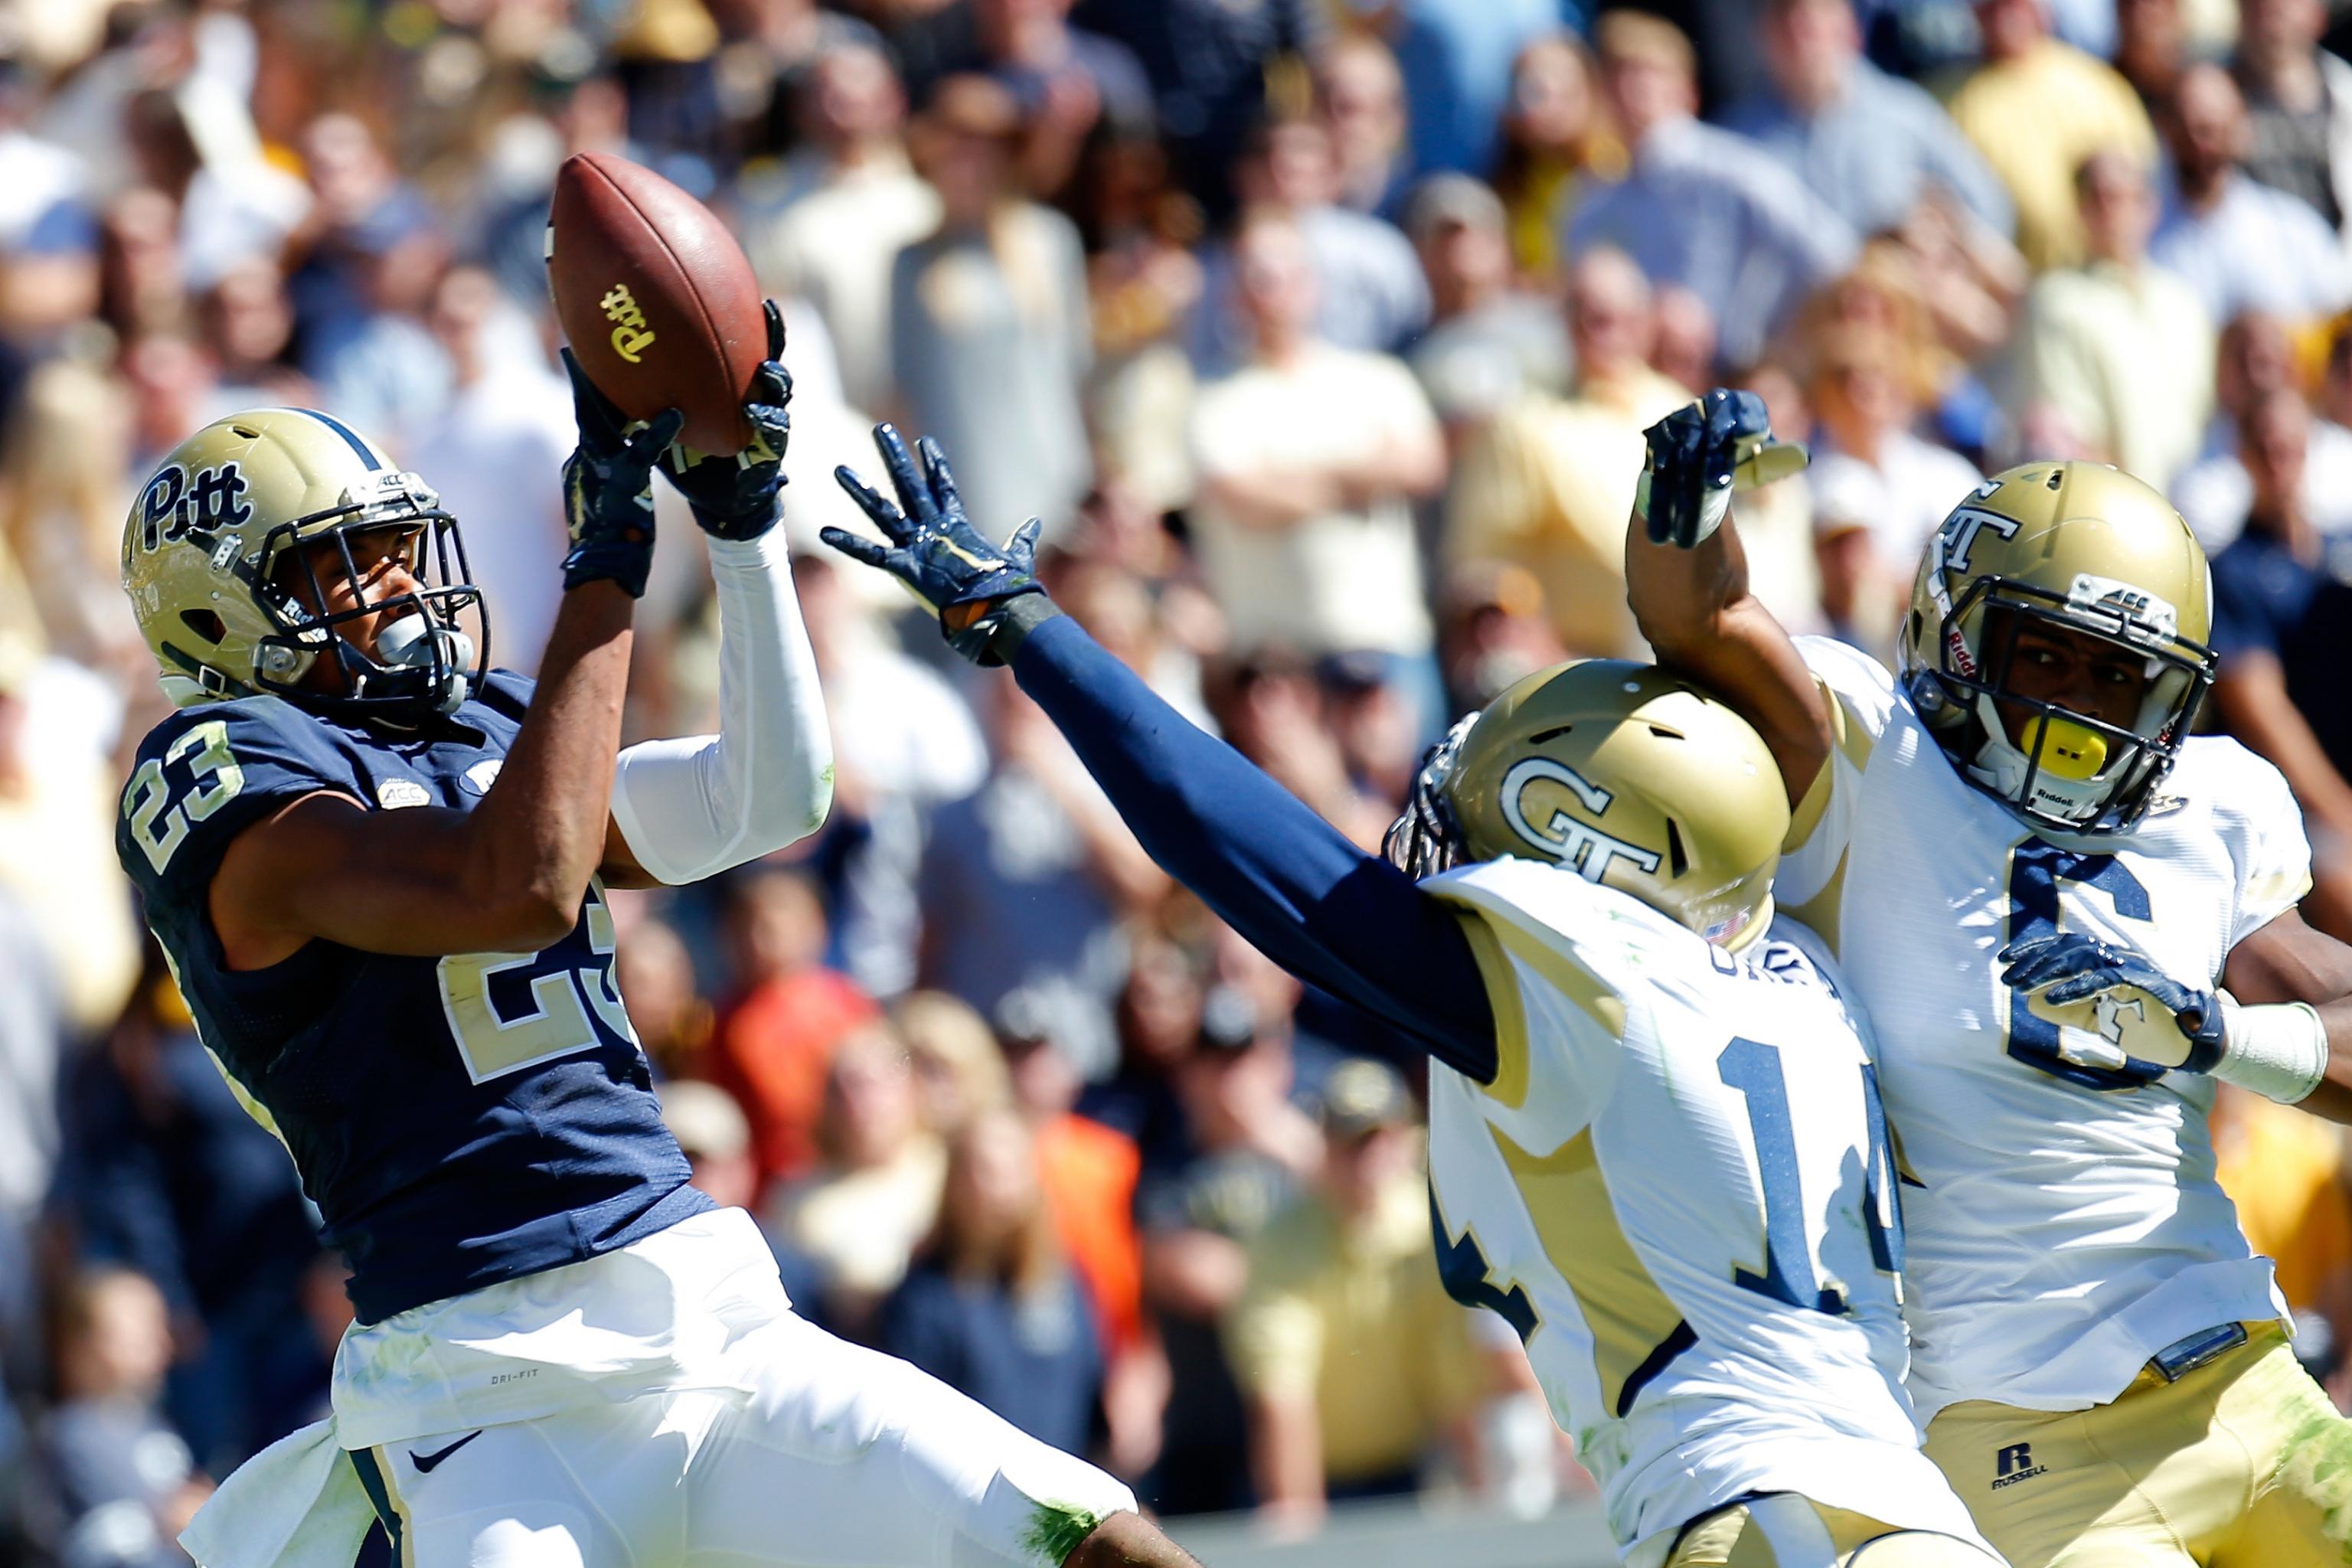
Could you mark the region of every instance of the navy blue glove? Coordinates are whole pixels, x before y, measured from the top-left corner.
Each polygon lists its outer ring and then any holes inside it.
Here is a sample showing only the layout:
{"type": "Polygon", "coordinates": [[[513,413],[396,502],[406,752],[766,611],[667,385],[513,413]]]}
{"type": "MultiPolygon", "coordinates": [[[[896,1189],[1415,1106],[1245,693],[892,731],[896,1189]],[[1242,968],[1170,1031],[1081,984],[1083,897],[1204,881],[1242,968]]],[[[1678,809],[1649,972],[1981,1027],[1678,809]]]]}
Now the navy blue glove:
{"type": "Polygon", "coordinates": [[[792,377],[779,360],[784,345],[784,327],[779,306],[772,299],[765,301],[768,350],[766,358],[755,373],[742,407],[754,433],[750,445],[732,457],[707,453],[675,443],[663,455],[662,465],[673,486],[689,501],[697,524],[714,538],[740,541],[758,537],[774,525],[780,516],[779,493],[785,481],[781,467],[791,430],[787,406],[793,392],[792,377]]]}
{"type": "Polygon", "coordinates": [[[2036,1010],[2053,1020],[2095,1033],[2127,1057],[2168,1068],[2207,1073],[2222,1057],[2226,1042],[2226,1016],[2218,994],[2187,986],[2165,974],[2144,956],[2079,932],[2055,932],[2011,943],[1999,953],[2004,984],[2031,994],[2036,1010]]]}
{"type": "Polygon", "coordinates": [[[957,651],[982,665],[1002,664],[1002,653],[991,646],[1016,599],[1044,593],[1034,574],[1034,554],[1041,520],[1032,518],[999,550],[968,521],[940,447],[929,437],[918,443],[923,464],[919,475],[896,428],[886,423],[875,426],[875,439],[899,500],[894,506],[846,466],[835,468],[836,479],[890,542],[887,546],[831,526],[821,531],[822,540],[847,555],[899,577],[940,618],[944,635],[957,651]]]}
{"type": "Polygon", "coordinates": [[[1634,508],[1645,520],[1651,542],[1691,549],[1717,531],[1727,514],[1732,492],[1765,483],[1802,468],[1809,459],[1802,445],[1774,441],[1765,404],[1756,394],[1718,388],[1654,424],[1644,433],[1648,451],[1634,508]]]}
{"type": "Polygon", "coordinates": [[[651,479],[657,456],[674,442],[684,418],[675,408],[634,426],[587,379],[568,347],[561,355],[572,384],[580,441],[562,469],[564,502],[571,547],[562,563],[566,590],[594,581],[613,581],[634,598],[643,596],[656,540],[651,479]]]}

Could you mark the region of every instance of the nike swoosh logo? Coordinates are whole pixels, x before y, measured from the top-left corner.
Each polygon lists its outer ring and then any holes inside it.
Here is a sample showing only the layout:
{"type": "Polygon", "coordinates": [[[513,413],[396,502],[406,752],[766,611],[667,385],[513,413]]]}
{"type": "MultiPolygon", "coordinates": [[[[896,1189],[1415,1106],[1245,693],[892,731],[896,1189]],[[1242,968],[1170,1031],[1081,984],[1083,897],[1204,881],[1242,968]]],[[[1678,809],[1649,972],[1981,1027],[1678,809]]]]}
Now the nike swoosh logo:
{"type": "Polygon", "coordinates": [[[453,1454],[482,1435],[482,1429],[478,1429],[431,1454],[421,1455],[413,1450],[408,1451],[412,1463],[419,1473],[429,1473],[453,1454]]]}

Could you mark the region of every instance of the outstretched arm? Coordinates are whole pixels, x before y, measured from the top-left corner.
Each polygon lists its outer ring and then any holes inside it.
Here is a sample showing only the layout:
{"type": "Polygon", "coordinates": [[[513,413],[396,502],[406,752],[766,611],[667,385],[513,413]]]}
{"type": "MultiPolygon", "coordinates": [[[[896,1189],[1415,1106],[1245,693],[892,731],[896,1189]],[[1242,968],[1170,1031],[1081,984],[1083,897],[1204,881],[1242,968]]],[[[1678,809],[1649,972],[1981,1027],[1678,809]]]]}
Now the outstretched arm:
{"type": "Polygon", "coordinates": [[[925,440],[920,474],[894,430],[883,426],[876,437],[905,512],[844,468],[839,479],[892,542],[888,548],[830,529],[827,543],[905,579],[937,609],[952,645],[982,663],[1011,662],[1016,680],[1063,731],[1151,857],[1254,943],[1300,977],[1345,997],[1405,1031],[1439,1059],[1486,1082],[1496,1062],[1492,1016],[1478,965],[1454,912],[1384,860],[1367,855],[1232,749],[1191,725],[1045,599],[1030,569],[1034,521],[1001,552],[970,525],[936,444],[925,440]]]}
{"type": "Polygon", "coordinates": [[[1626,569],[1631,606],[1660,664],[1688,675],[1719,696],[1759,731],[1778,762],[1792,805],[1801,801],[1828,757],[1833,741],[1827,702],[1784,628],[1750,592],[1745,555],[1727,514],[1731,492],[1801,466],[1801,449],[1772,443],[1760,398],[1720,390],[1651,426],[1643,497],[1627,533],[1626,569]]]}
{"type": "Polygon", "coordinates": [[[830,805],[833,780],[830,738],[814,657],[800,613],[779,518],[782,462],[789,435],[790,377],[778,359],[784,342],[781,313],[769,301],[769,357],[755,374],[744,407],[755,438],[739,456],[706,454],[672,445],[661,463],[707,535],[720,615],[719,733],[642,742],[619,753],[604,871],[608,885],[678,884],[700,879],[793,843],[820,827],[830,805]]]}
{"type": "Polygon", "coordinates": [[[1476,963],[1454,911],[1384,860],[1366,854],[1228,745],[1186,721],[1072,620],[1041,603],[1018,617],[1037,622],[1013,652],[1012,669],[1022,687],[1059,726],[1153,858],[1256,946],[1299,977],[1363,1006],[1409,1033],[1436,1058],[1484,1082],[1492,1077],[1496,1058],[1492,1014],[1476,963]]]}

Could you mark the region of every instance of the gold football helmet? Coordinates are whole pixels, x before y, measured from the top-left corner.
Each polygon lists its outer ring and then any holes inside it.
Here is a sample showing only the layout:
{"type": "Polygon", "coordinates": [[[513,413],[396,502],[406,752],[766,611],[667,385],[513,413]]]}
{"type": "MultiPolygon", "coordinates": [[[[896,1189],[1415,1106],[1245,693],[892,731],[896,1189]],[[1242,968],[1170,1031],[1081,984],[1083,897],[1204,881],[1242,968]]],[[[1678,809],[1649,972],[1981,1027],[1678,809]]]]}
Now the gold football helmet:
{"type": "Polygon", "coordinates": [[[1764,741],[1738,714],[1696,687],[1652,665],[1592,658],[1557,666],[1524,678],[1455,727],[1423,768],[1405,812],[1390,830],[1385,849],[1391,861],[1417,878],[1504,856],[1551,861],[1592,881],[1624,891],[1712,942],[1738,945],[1769,922],[1771,880],[1790,816],[1782,778],[1764,741]]]}
{"type": "Polygon", "coordinates": [[[2157,490],[2116,468],[2084,461],[2042,461],[2009,468],[1967,495],[1929,541],[1900,638],[1902,676],[1916,706],[1962,776],[2035,825],[2069,833],[2115,833],[2137,821],[2178,754],[2214,677],[2217,658],[2207,644],[2211,620],[2211,579],[2204,553],[2182,518],[2157,490]],[[2145,661],[2149,682],[2137,720],[2126,728],[2061,705],[2018,697],[2009,680],[2019,631],[2035,623],[2121,647],[2145,661]],[[1998,710],[2002,705],[2025,711],[2022,727],[2013,735],[1998,710]]]}
{"type": "Polygon", "coordinates": [[[179,706],[273,691],[334,717],[413,723],[428,712],[452,710],[483,674],[488,633],[479,591],[468,583],[457,525],[418,476],[400,469],[372,442],[329,415],[280,407],[238,413],[204,426],[164,458],[130,512],[123,537],[121,576],[168,696],[179,706]],[[370,530],[403,530],[409,570],[423,586],[415,593],[365,604],[350,536],[370,530]],[[334,543],[358,607],[322,616],[333,559],[320,571],[321,543],[334,543]],[[335,629],[358,616],[387,613],[372,658],[335,629]],[[301,685],[321,654],[336,659],[346,676],[340,694],[301,685]]]}

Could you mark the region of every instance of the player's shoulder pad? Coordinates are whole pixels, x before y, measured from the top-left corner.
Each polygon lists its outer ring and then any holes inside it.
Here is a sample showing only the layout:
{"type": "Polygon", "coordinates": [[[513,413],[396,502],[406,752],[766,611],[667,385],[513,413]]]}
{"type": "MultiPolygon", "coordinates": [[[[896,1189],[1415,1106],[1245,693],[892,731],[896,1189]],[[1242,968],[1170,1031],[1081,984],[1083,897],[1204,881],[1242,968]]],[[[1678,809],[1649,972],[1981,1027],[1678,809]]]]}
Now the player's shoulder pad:
{"type": "Polygon", "coordinates": [[[1475,910],[1499,931],[1517,932],[1556,951],[1564,947],[1595,973],[1612,973],[1619,954],[1685,944],[1697,939],[1675,921],[1618,889],[1590,882],[1572,869],[1547,862],[1507,856],[1453,870],[1422,884],[1428,891],[1457,906],[1475,910]]]}
{"type": "Polygon", "coordinates": [[[1885,665],[1864,651],[1830,636],[1808,634],[1791,639],[1802,661],[1840,711],[1832,716],[1841,731],[1841,744],[1846,744],[1843,731],[1850,729],[1873,741],[1883,732],[1901,701],[1895,677],[1885,665]]]}
{"type": "Polygon", "coordinates": [[[133,880],[152,896],[191,879],[206,880],[227,845],[246,826],[275,806],[300,795],[329,790],[365,795],[346,737],[332,725],[275,696],[257,696],[179,710],[157,724],[142,741],[121,795],[117,834],[118,857],[133,880]]]}
{"type": "Polygon", "coordinates": [[[535,692],[535,679],[504,668],[494,668],[485,675],[475,699],[498,712],[519,722],[523,717],[535,692]]]}

